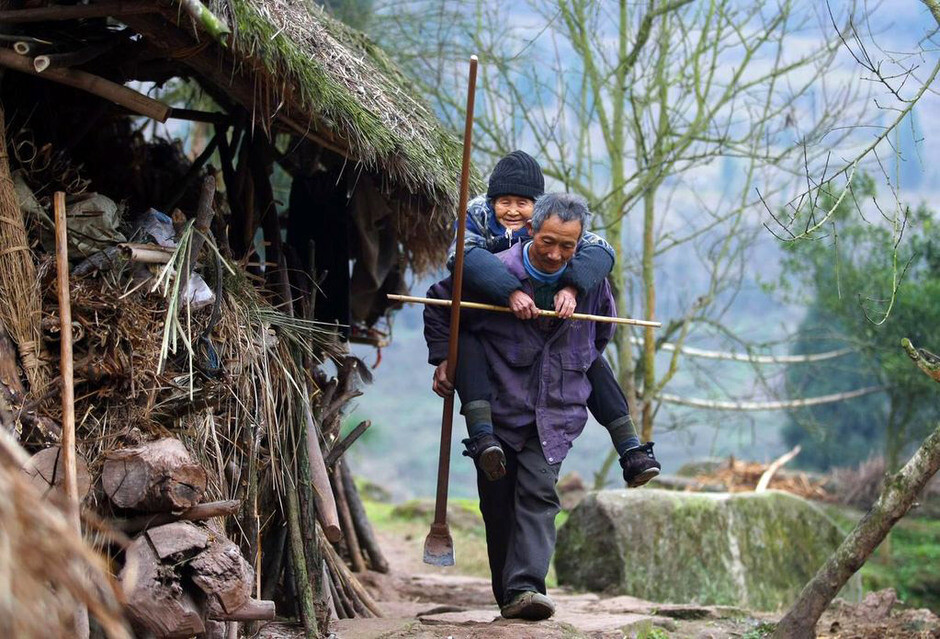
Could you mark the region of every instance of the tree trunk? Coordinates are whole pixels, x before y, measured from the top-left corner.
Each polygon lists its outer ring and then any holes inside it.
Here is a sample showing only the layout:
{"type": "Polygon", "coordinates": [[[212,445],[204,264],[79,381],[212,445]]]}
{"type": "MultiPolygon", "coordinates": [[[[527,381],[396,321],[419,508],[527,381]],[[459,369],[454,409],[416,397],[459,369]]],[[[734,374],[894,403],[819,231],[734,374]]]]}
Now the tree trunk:
{"type": "Polygon", "coordinates": [[[815,627],[820,616],[844,584],[865,562],[869,556],[887,535],[894,524],[906,514],[925,485],[940,470],[940,425],[922,445],[908,463],[895,475],[888,479],[881,495],[877,501],[816,575],[804,588],[796,602],[778,624],[773,635],[774,639],[810,639],[815,637],[815,627]]]}

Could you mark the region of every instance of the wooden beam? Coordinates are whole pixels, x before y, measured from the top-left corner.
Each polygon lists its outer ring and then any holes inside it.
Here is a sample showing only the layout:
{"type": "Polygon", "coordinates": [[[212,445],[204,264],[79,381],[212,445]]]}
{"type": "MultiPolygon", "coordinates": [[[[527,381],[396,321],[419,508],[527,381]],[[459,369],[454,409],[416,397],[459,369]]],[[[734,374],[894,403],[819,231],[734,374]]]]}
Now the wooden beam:
{"type": "Polygon", "coordinates": [[[155,2],[147,0],[113,0],[85,5],[53,5],[35,8],[15,10],[0,10],[0,23],[23,23],[47,21],[56,21],[110,17],[122,17],[162,12],[161,7],[155,2]]]}
{"type": "Polygon", "coordinates": [[[125,107],[136,113],[164,123],[171,112],[169,106],[126,87],[87,72],[71,69],[47,69],[42,74],[36,71],[30,58],[18,55],[11,50],[0,48],[0,66],[47,79],[85,91],[125,107]]]}

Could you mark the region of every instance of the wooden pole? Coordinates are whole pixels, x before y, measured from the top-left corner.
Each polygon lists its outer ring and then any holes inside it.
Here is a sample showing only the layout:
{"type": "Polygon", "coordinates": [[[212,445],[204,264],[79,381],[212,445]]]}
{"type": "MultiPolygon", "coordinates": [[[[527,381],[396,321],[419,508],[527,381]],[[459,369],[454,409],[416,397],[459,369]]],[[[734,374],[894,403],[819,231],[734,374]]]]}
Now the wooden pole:
{"type": "MultiPolygon", "coordinates": [[[[196,521],[219,517],[223,517],[235,514],[238,510],[241,502],[237,500],[227,500],[198,504],[178,514],[168,513],[157,513],[137,516],[126,519],[112,520],[111,524],[117,529],[130,534],[136,533],[151,527],[154,527],[177,521],[196,521]]],[[[261,597],[266,599],[271,597],[261,597]]]]}
{"type": "Polygon", "coordinates": [[[339,513],[344,531],[344,537],[349,554],[353,572],[365,572],[366,568],[351,512],[348,504],[340,469],[341,461],[333,470],[333,486],[339,513]]]}
{"type": "Polygon", "coordinates": [[[339,442],[332,447],[325,459],[325,463],[328,468],[332,468],[348,449],[371,425],[371,420],[366,420],[361,422],[339,442]]]}
{"type": "MultiPolygon", "coordinates": [[[[72,343],[72,325],[70,301],[68,252],[65,193],[60,191],[54,194],[54,206],[56,241],[56,266],[60,322],[61,368],[62,442],[61,446],[65,476],[64,485],[69,511],[69,517],[77,534],[82,537],[79,493],[78,495],[75,426],[74,381],[72,343]]],[[[80,606],[75,615],[76,633],[78,637],[87,638],[89,634],[87,608],[80,606]]]]}
{"type": "MultiPolygon", "coordinates": [[[[73,69],[58,69],[50,68],[39,74],[34,67],[32,59],[17,54],[10,49],[0,48],[0,66],[47,79],[82,90],[120,105],[136,113],[164,123],[172,110],[169,106],[126,87],[90,73],[73,69]]],[[[0,16],[0,24],[4,20],[0,16]]]]}
{"type": "MultiPolygon", "coordinates": [[[[453,380],[455,376],[458,351],[458,340],[463,269],[467,201],[468,197],[475,90],[478,59],[474,54],[470,59],[461,175],[457,215],[456,252],[453,274],[453,284],[448,355],[446,373],[448,379],[453,380]]],[[[454,548],[447,523],[447,506],[454,400],[453,394],[444,398],[434,519],[425,541],[423,561],[432,565],[449,566],[455,564],[454,548]]]]}
{"type": "Polygon", "coordinates": [[[389,565],[381,550],[355,484],[348,463],[342,463],[338,466],[344,488],[346,500],[353,520],[357,536],[361,547],[368,555],[371,569],[376,572],[389,573],[389,565]]]}
{"type": "MultiPolygon", "coordinates": [[[[631,325],[658,328],[663,325],[659,322],[581,313],[575,313],[569,318],[574,320],[591,321],[624,325],[631,325]]],[[[418,303],[427,305],[452,306],[452,300],[426,298],[391,294],[387,294],[387,299],[408,303],[418,303]]],[[[461,308],[475,309],[507,313],[512,313],[511,308],[484,303],[461,301],[459,303],[461,308]]],[[[539,309],[540,316],[547,317],[557,317],[557,312],[539,309]]]]}

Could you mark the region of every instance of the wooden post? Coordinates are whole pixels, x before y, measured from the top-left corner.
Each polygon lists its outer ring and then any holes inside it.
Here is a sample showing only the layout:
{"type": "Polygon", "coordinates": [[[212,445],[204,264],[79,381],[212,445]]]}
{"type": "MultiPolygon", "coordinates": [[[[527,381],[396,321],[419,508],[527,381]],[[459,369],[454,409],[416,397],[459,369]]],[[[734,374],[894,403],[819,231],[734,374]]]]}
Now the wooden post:
{"type": "Polygon", "coordinates": [[[359,543],[368,556],[371,569],[376,572],[389,573],[389,565],[381,550],[355,484],[349,465],[343,460],[338,466],[345,493],[346,500],[352,517],[359,543]]]}
{"type": "MultiPolygon", "coordinates": [[[[74,380],[72,342],[72,325],[70,299],[66,210],[65,205],[65,193],[60,191],[54,194],[54,206],[56,241],[56,262],[60,325],[60,336],[62,424],[62,452],[65,472],[64,485],[69,511],[69,517],[77,534],[81,537],[81,520],[77,478],[74,396],[74,380]]],[[[75,615],[76,637],[87,638],[89,634],[87,608],[80,606],[75,615]]]]}
{"type": "Polygon", "coordinates": [[[352,516],[347,502],[339,466],[343,463],[339,461],[333,471],[333,486],[346,544],[350,557],[353,572],[365,572],[366,568],[357,536],[352,516]]]}

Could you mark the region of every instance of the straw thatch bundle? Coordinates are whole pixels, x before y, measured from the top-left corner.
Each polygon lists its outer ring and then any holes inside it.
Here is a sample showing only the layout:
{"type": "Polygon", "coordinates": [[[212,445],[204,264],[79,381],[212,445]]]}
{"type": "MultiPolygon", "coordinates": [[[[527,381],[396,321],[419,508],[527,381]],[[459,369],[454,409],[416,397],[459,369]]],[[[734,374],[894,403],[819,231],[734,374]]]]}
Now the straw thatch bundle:
{"type": "Polygon", "coordinates": [[[0,107],[0,247],[0,296],[5,301],[0,307],[0,322],[17,344],[24,369],[32,391],[40,393],[45,389],[45,375],[39,357],[41,348],[40,329],[41,305],[36,270],[31,254],[25,221],[17,200],[8,160],[4,111],[0,107]]]}
{"type": "Polygon", "coordinates": [[[81,603],[111,639],[130,637],[124,625],[120,602],[120,592],[102,559],[77,535],[64,513],[50,501],[44,499],[21,469],[28,456],[4,430],[0,430],[0,530],[0,636],[24,639],[74,636],[74,614],[81,603]]]}

